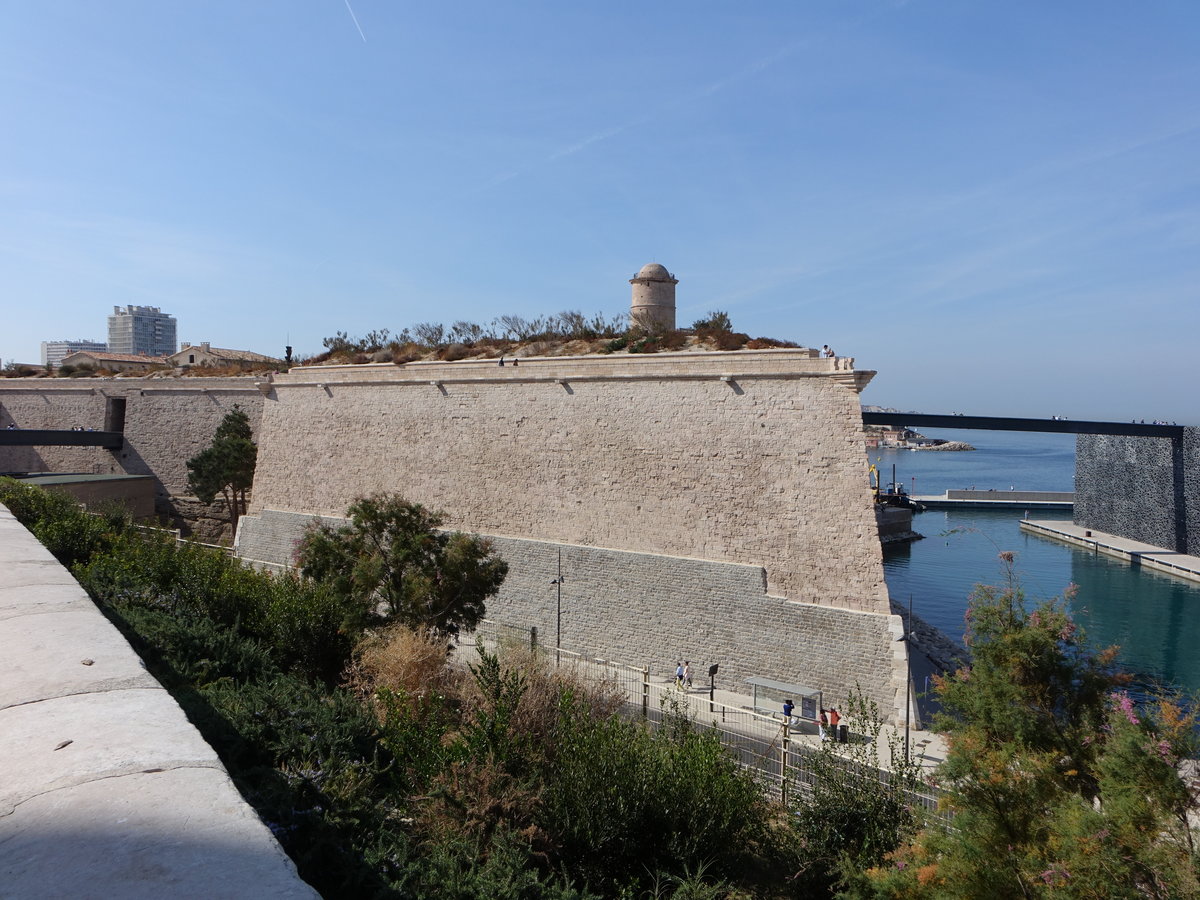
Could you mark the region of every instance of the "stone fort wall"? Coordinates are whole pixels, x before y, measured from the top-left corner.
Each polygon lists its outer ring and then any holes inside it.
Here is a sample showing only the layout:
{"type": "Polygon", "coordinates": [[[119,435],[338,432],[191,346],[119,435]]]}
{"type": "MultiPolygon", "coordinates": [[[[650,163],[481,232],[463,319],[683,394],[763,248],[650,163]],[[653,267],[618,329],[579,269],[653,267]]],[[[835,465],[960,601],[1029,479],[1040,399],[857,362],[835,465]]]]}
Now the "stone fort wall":
{"type": "Polygon", "coordinates": [[[565,646],[632,663],[717,662],[732,676],[765,675],[818,687],[838,702],[857,681],[891,718],[903,716],[904,646],[888,600],[867,477],[858,392],[874,373],[853,371],[852,361],[818,359],[811,350],[524,359],[518,368],[482,361],[294,369],[273,383],[263,410],[259,462],[250,513],[239,526],[239,554],[270,563],[285,563],[311,516],[338,516],[358,496],[387,490],[445,512],[452,527],[493,536],[512,568],[502,596],[489,607],[489,618],[550,634],[558,551],[563,550],[565,646]]]}
{"type": "Polygon", "coordinates": [[[1200,555],[1200,427],[1186,427],[1179,442],[1167,438],[1106,435],[1078,435],[1076,445],[1076,483],[1074,520],[1077,525],[1190,555],[1200,555]]]}
{"type": "Polygon", "coordinates": [[[0,379],[0,429],[13,422],[22,429],[69,429],[76,426],[106,431],[111,427],[115,400],[124,402],[124,445],[119,452],[93,447],[0,447],[0,471],[151,475],[155,480],[155,513],[177,523],[183,517],[194,520],[215,512],[192,497],[187,484],[186,461],[211,443],[216,427],[236,403],[246,411],[258,435],[264,398],[253,377],[237,378],[176,378],[0,379]]]}

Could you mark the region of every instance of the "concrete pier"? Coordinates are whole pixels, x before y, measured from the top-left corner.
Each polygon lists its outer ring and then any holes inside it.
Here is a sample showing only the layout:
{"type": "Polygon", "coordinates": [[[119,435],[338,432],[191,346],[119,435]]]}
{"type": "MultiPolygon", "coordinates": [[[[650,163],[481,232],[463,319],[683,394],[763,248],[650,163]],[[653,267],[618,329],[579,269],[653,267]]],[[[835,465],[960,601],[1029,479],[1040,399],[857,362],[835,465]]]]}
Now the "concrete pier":
{"type": "Polygon", "coordinates": [[[1093,530],[1070,522],[1026,520],[1019,524],[1023,531],[1124,560],[1129,563],[1195,581],[1200,581],[1200,557],[1186,555],[1148,544],[1093,530]]]}
{"type": "Polygon", "coordinates": [[[965,490],[947,490],[944,495],[930,495],[914,496],[912,499],[930,509],[953,508],[999,509],[1052,509],[1073,510],[1074,492],[983,490],[965,490]]]}

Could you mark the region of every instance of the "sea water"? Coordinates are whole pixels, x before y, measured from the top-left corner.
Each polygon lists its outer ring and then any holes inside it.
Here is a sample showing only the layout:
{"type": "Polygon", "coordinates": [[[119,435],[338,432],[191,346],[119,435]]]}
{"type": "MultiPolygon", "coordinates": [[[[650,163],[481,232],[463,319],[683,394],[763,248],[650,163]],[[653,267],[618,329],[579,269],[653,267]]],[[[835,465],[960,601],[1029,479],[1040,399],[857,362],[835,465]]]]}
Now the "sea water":
{"type": "MultiPolygon", "coordinates": [[[[1026,596],[1034,601],[1062,594],[1071,584],[1078,586],[1071,607],[1093,646],[1120,645],[1119,660],[1140,685],[1168,684],[1196,693],[1200,687],[1200,583],[1152,572],[1103,555],[1023,533],[1019,526],[1022,518],[1071,520],[1070,512],[1016,509],[1012,510],[930,510],[914,515],[913,527],[925,539],[884,549],[885,576],[892,599],[906,607],[911,594],[915,613],[954,639],[961,640],[968,598],[977,585],[1003,585],[1009,575],[998,554],[1011,550],[1015,556],[1013,572],[1026,596]]],[[[868,454],[887,484],[894,477],[912,494],[941,495],[948,489],[1074,491],[1074,436],[1053,434],[947,430],[925,433],[930,437],[964,441],[978,448],[972,452],[872,450],[868,454]]]]}

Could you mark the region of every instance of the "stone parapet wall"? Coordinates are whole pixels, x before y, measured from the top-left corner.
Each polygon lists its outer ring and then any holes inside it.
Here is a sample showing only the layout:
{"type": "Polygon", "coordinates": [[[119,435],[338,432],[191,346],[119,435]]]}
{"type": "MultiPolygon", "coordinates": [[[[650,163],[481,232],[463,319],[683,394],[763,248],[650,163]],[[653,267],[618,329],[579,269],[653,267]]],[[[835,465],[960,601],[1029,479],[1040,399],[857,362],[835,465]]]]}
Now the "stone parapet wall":
{"type": "Polygon", "coordinates": [[[0,641],[0,761],[5,776],[0,781],[0,894],[6,897],[109,897],[132,898],[206,897],[316,898],[263,822],[239,794],[217,756],[166,690],[146,671],[141,659],[68,573],[4,506],[0,506],[0,641]]]}
{"type": "Polygon", "coordinates": [[[1200,555],[1200,427],[1186,427],[1178,441],[1168,438],[1104,435],[1078,435],[1076,443],[1076,483],[1074,521],[1079,526],[1191,555],[1200,555]]]}
{"type": "Polygon", "coordinates": [[[523,359],[519,367],[477,361],[295,369],[275,380],[265,406],[252,511],[265,510],[339,516],[360,495],[388,491],[447,513],[450,525],[469,531],[763,567],[772,594],[809,603],[887,614],[888,603],[868,481],[857,389],[873,374],[836,367],[846,360],[819,360],[804,350],[523,359]]]}
{"type": "Polygon", "coordinates": [[[188,497],[186,461],[210,444],[217,425],[236,403],[246,411],[256,435],[259,430],[264,398],[256,378],[176,378],[0,379],[0,428],[12,421],[23,429],[70,429],[77,426],[105,431],[112,400],[125,401],[124,445],[118,452],[94,447],[0,447],[0,471],[150,475],[156,479],[155,509],[158,514],[173,519],[181,518],[175,500],[188,497]]]}
{"type": "MultiPolygon", "coordinates": [[[[720,664],[719,686],[741,692],[747,676],[764,676],[820,688],[829,704],[840,705],[855,686],[878,704],[882,714],[891,721],[903,721],[905,655],[902,618],[787,601],[766,593],[766,574],[762,567],[487,535],[511,569],[499,596],[488,603],[488,619],[522,629],[537,627],[542,644],[553,647],[556,637],[558,594],[552,580],[558,577],[560,553],[564,583],[562,589],[562,646],[573,651],[650,669],[655,676],[670,676],[678,660],[688,659],[701,676],[713,662],[720,664]]],[[[303,529],[316,520],[336,525],[341,519],[266,510],[240,520],[237,550],[241,557],[275,565],[289,563],[303,529]]]]}

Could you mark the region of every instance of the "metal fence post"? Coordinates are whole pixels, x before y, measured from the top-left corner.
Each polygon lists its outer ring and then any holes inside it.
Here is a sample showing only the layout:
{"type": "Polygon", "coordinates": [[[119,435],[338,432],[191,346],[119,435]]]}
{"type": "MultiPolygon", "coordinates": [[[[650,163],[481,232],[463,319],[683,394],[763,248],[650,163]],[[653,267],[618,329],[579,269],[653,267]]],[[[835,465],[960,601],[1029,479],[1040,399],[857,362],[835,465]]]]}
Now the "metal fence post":
{"type": "Polygon", "coordinates": [[[642,714],[644,719],[648,718],[650,686],[649,679],[649,667],[643,667],[642,672],[642,714]]]}
{"type": "Polygon", "coordinates": [[[532,653],[536,654],[537,650],[538,632],[537,626],[532,626],[530,630],[530,648],[532,653]]]}
{"type": "Polygon", "coordinates": [[[786,808],[788,804],[788,766],[787,761],[790,743],[790,723],[785,717],[782,733],[780,766],[781,788],[781,801],[786,808]]]}

